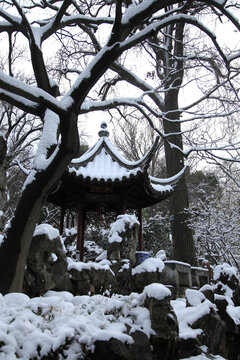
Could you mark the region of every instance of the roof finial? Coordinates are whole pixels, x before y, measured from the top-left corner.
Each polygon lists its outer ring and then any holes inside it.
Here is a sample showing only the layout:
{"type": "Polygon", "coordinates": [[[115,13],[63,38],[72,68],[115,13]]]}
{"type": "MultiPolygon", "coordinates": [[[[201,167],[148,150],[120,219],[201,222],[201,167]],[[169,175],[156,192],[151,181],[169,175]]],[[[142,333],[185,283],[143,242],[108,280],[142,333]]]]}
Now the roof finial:
{"type": "Polygon", "coordinates": [[[102,130],[100,130],[98,134],[99,136],[100,137],[109,136],[109,131],[107,130],[107,126],[108,126],[106,121],[102,121],[101,125],[100,126],[102,130]]]}

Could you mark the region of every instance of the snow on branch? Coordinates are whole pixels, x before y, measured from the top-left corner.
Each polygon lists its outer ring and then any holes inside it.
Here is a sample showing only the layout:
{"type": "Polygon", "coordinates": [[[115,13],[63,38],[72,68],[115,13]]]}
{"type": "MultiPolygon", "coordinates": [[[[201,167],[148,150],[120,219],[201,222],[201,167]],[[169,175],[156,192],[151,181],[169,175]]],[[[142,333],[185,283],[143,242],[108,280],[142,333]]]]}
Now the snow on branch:
{"type": "MultiPolygon", "coordinates": [[[[235,151],[239,149],[240,149],[240,142],[233,144],[228,144],[216,147],[199,146],[195,146],[191,147],[186,151],[183,151],[184,156],[187,157],[193,152],[205,152],[211,154],[212,157],[215,157],[221,160],[225,161],[232,161],[232,159],[230,160],[230,159],[220,155],[220,156],[217,155],[212,152],[215,151],[235,151]]],[[[236,162],[239,162],[237,159],[236,162]]]]}
{"type": "Polygon", "coordinates": [[[30,171],[25,168],[19,161],[17,158],[16,161],[19,167],[24,174],[29,175],[30,171]]]}
{"type": "Polygon", "coordinates": [[[0,99],[9,103],[12,105],[16,106],[20,109],[26,112],[36,115],[41,115],[41,111],[38,107],[39,104],[38,104],[35,102],[28,100],[21,96],[13,94],[7,91],[0,89],[0,99]]]}
{"type": "Polygon", "coordinates": [[[164,101],[163,99],[156,90],[156,89],[151,86],[145,81],[140,78],[131,71],[122,65],[116,62],[112,65],[111,69],[121,76],[123,79],[135,86],[139,88],[145,92],[144,94],[154,98],[157,99],[157,103],[159,104],[161,109],[164,105],[164,101]]]}
{"type": "Polygon", "coordinates": [[[4,10],[0,8],[0,16],[6,20],[7,22],[8,23],[0,22],[1,26],[6,25],[12,24],[13,26],[17,26],[18,29],[21,24],[22,20],[21,18],[10,14],[4,10]]]}
{"type": "Polygon", "coordinates": [[[81,108],[80,113],[86,113],[91,111],[102,110],[110,109],[115,108],[119,106],[131,106],[135,107],[139,110],[139,106],[143,106],[147,109],[153,114],[158,117],[162,115],[162,113],[155,111],[143,101],[142,97],[134,98],[128,97],[130,98],[119,97],[121,98],[114,98],[109,100],[99,101],[88,101],[84,102],[81,108]]]}
{"type": "Polygon", "coordinates": [[[107,24],[112,25],[114,21],[114,18],[108,17],[94,17],[78,14],[80,15],[64,15],[61,20],[57,25],[54,20],[54,18],[50,20],[47,22],[38,21],[39,24],[42,25],[39,29],[42,33],[42,37],[44,40],[46,39],[58,30],[68,26],[79,25],[96,25],[107,24]]]}
{"type": "Polygon", "coordinates": [[[48,154],[52,147],[57,145],[57,136],[59,124],[60,120],[58,115],[53,112],[49,110],[47,110],[45,114],[44,121],[44,123],[42,135],[38,146],[33,164],[33,168],[37,170],[44,170],[49,164],[55,156],[55,151],[49,158],[48,154]]]}
{"type": "Polygon", "coordinates": [[[63,103],[57,100],[52,96],[43,90],[29,85],[19,80],[15,79],[10,76],[6,75],[2,72],[0,72],[0,87],[7,92],[2,92],[3,95],[8,95],[10,100],[10,94],[14,101],[14,98],[20,103],[24,106],[29,107],[31,103],[25,100],[29,100],[34,103],[41,104],[58,113],[65,112],[66,108],[63,103]]]}

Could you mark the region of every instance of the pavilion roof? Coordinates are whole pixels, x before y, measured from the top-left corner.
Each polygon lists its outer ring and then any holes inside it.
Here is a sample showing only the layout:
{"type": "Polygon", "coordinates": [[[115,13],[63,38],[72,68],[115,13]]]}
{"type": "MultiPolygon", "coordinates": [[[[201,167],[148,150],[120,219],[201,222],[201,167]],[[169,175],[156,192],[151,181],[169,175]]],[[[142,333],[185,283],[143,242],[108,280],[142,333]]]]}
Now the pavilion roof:
{"type": "Polygon", "coordinates": [[[81,178],[91,180],[95,182],[107,182],[122,181],[139,175],[146,171],[158,146],[159,137],[156,139],[153,145],[147,153],[142,158],[137,161],[130,161],[124,158],[108,138],[109,132],[105,130],[99,132],[100,139],[80,157],[72,160],[72,161],[68,168],[69,173],[81,178]]]}
{"type": "Polygon", "coordinates": [[[159,137],[157,137],[154,143],[147,153],[140,159],[136,161],[130,161],[124,158],[108,138],[109,133],[105,128],[99,132],[99,140],[80,157],[73,159],[67,170],[63,176],[60,183],[54,191],[49,195],[48,200],[58,205],[77,208],[81,202],[86,207],[94,208],[94,204],[102,202],[109,202],[111,209],[122,207],[123,198],[129,208],[143,208],[157,203],[170,196],[173,192],[175,187],[185,170],[185,168],[175,176],[170,178],[164,179],[153,177],[148,174],[148,169],[152,159],[158,147],[159,137]],[[107,196],[108,188],[111,194],[107,196]],[[93,195],[94,191],[97,194],[93,195]]]}

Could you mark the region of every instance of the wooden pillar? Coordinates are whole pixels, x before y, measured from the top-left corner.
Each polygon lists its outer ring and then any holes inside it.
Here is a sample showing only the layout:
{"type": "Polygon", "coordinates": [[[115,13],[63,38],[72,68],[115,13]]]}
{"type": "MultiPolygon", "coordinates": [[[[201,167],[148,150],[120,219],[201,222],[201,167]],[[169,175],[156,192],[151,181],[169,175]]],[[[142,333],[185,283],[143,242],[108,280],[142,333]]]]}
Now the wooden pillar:
{"type": "Polygon", "coordinates": [[[139,225],[139,249],[137,250],[142,251],[143,251],[143,241],[142,226],[142,209],[140,209],[142,208],[138,209],[138,220],[140,224],[139,225]]]}
{"type": "Polygon", "coordinates": [[[79,251],[80,255],[80,261],[83,261],[84,245],[84,234],[86,215],[86,210],[82,208],[79,208],[78,213],[78,217],[77,236],[77,250],[79,251]]]}
{"type": "Polygon", "coordinates": [[[122,204],[122,214],[126,214],[127,208],[125,200],[125,198],[122,204]]]}
{"type": "Polygon", "coordinates": [[[65,209],[62,205],[61,207],[60,212],[60,217],[59,232],[61,236],[63,233],[64,223],[65,209]]]}

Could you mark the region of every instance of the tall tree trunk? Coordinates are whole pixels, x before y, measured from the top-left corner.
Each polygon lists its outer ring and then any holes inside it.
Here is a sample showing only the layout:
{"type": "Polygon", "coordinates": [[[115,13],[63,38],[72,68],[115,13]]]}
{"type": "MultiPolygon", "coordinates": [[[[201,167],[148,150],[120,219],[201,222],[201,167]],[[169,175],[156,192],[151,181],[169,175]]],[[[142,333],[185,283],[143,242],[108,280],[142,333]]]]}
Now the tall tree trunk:
{"type": "Polygon", "coordinates": [[[7,149],[7,144],[6,140],[3,135],[4,134],[0,134],[0,213],[1,211],[0,218],[0,233],[2,233],[3,232],[6,221],[6,219],[3,215],[3,211],[6,204],[7,199],[6,186],[7,182],[6,169],[6,164],[5,164],[7,149]]]}
{"type": "Polygon", "coordinates": [[[28,253],[32,238],[33,233],[40,214],[42,203],[45,197],[62,175],[67,166],[73,157],[77,152],[79,148],[79,143],[77,125],[77,116],[73,113],[61,119],[61,143],[58,152],[53,160],[45,170],[37,173],[32,181],[24,189],[9,228],[7,232],[5,241],[0,248],[0,271],[1,275],[0,290],[1,293],[14,292],[21,292],[23,283],[25,265],[27,260],[28,253]]]}
{"type": "MultiPolygon", "coordinates": [[[[187,223],[188,219],[188,212],[189,205],[188,198],[188,194],[185,177],[184,176],[173,194],[169,199],[171,226],[173,245],[174,259],[195,265],[197,264],[196,255],[192,232],[187,223]]],[[[173,176],[183,168],[184,164],[184,158],[182,154],[179,150],[170,147],[168,143],[165,142],[165,154],[168,176],[173,176]]],[[[171,122],[164,119],[163,124],[165,134],[174,133],[179,135],[172,135],[168,137],[169,141],[182,149],[182,145],[181,126],[179,122],[171,122]]],[[[167,91],[165,99],[165,112],[171,111],[168,114],[168,118],[178,120],[179,118],[179,112],[173,110],[178,109],[178,95],[176,91],[167,91]]]]}
{"type": "MultiPolygon", "coordinates": [[[[174,25],[170,25],[164,29],[164,46],[162,51],[160,46],[158,37],[154,37],[153,41],[157,46],[153,45],[152,47],[156,55],[157,72],[160,79],[164,76],[165,97],[164,102],[164,107],[163,111],[165,115],[163,119],[164,134],[174,134],[169,136],[164,144],[165,148],[165,157],[168,176],[173,176],[184,168],[184,157],[180,150],[183,149],[181,130],[180,115],[178,102],[179,92],[183,80],[184,72],[184,25],[183,23],[178,23],[174,25]],[[179,148],[180,151],[169,144],[169,142],[179,148]]],[[[169,200],[174,259],[192,264],[197,265],[196,255],[193,237],[191,229],[187,226],[188,215],[187,211],[189,207],[188,194],[185,177],[184,176],[174,193],[169,200]]]]}

